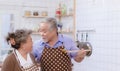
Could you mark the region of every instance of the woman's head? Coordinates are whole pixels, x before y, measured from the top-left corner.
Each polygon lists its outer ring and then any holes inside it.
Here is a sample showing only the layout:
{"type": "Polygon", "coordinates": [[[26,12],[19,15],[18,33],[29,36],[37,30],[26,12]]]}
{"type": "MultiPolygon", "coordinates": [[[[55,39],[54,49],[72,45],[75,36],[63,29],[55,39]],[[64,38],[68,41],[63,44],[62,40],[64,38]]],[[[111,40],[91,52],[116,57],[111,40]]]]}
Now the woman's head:
{"type": "Polygon", "coordinates": [[[10,43],[13,48],[18,49],[23,48],[21,49],[31,50],[32,48],[32,39],[30,35],[32,32],[30,30],[26,30],[20,29],[22,30],[16,30],[15,32],[9,33],[8,34],[7,39],[6,39],[8,43],[10,43]]]}

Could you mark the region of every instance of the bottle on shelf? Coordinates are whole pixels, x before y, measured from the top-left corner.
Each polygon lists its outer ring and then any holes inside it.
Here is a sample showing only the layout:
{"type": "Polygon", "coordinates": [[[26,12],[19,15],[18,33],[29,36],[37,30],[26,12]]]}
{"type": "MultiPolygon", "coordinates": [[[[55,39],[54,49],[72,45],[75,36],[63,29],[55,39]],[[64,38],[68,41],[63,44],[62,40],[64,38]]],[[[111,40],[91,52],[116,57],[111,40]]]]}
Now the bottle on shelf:
{"type": "Polygon", "coordinates": [[[57,9],[56,10],[56,15],[57,17],[61,17],[62,12],[61,11],[61,3],[59,3],[59,5],[57,9]]]}
{"type": "Polygon", "coordinates": [[[67,12],[68,12],[68,15],[73,15],[73,9],[71,8],[69,8],[67,12]]]}
{"type": "Polygon", "coordinates": [[[62,4],[61,11],[61,15],[63,16],[67,15],[67,8],[65,4],[62,4]]]}

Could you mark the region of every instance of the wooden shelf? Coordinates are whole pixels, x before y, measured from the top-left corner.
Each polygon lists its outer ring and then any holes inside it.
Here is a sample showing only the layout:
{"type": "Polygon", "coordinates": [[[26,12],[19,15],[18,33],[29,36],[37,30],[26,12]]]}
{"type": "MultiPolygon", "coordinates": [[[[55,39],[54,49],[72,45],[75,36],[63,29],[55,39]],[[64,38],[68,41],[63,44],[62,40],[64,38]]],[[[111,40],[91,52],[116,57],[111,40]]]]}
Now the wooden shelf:
{"type": "Polygon", "coordinates": [[[77,30],[78,33],[86,33],[95,32],[95,29],[86,29],[82,30],[77,30]]]}
{"type": "Polygon", "coordinates": [[[72,31],[58,31],[59,33],[68,34],[72,34],[74,32],[72,31]]]}
{"type": "Polygon", "coordinates": [[[72,14],[68,15],[67,15],[55,16],[58,17],[72,17],[74,15],[72,14]]]}
{"type": "Polygon", "coordinates": [[[29,18],[46,18],[48,16],[24,16],[22,17],[29,18]]]}

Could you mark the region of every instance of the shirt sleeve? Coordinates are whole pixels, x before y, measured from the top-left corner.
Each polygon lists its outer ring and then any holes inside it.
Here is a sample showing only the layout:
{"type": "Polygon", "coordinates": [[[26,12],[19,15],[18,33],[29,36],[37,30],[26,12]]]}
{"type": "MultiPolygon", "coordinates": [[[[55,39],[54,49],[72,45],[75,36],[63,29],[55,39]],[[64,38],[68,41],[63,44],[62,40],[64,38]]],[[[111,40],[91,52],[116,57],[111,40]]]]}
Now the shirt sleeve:
{"type": "MultiPolygon", "coordinates": [[[[71,52],[73,50],[79,50],[79,49],[76,45],[74,41],[71,39],[70,42],[71,46],[70,47],[71,52]]],[[[70,55],[73,59],[77,54],[77,52],[74,52],[70,53],[70,55]]]]}
{"type": "MultiPolygon", "coordinates": [[[[62,37],[64,45],[66,50],[71,51],[75,50],[79,50],[79,49],[76,45],[74,40],[68,36],[65,35],[62,37]]],[[[69,54],[71,58],[74,58],[77,54],[77,52],[71,52],[73,53],[68,53],[68,56],[69,54]]]]}
{"type": "Polygon", "coordinates": [[[39,62],[43,49],[43,46],[41,46],[41,42],[36,42],[33,44],[33,48],[32,52],[37,62],[38,61],[39,62]]]}

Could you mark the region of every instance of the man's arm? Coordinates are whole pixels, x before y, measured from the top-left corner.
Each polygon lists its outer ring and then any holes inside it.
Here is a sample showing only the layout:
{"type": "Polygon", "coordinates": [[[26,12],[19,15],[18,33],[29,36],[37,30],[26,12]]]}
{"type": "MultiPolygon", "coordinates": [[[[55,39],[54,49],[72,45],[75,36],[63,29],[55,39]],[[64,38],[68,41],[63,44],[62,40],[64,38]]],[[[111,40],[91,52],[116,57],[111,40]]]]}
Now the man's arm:
{"type": "Polygon", "coordinates": [[[74,41],[72,40],[71,39],[69,44],[71,44],[70,51],[74,51],[70,53],[71,57],[77,62],[81,62],[84,58],[86,55],[86,50],[82,49],[81,50],[76,46],[74,41]],[[77,52],[74,52],[75,51],[77,52]]]}

